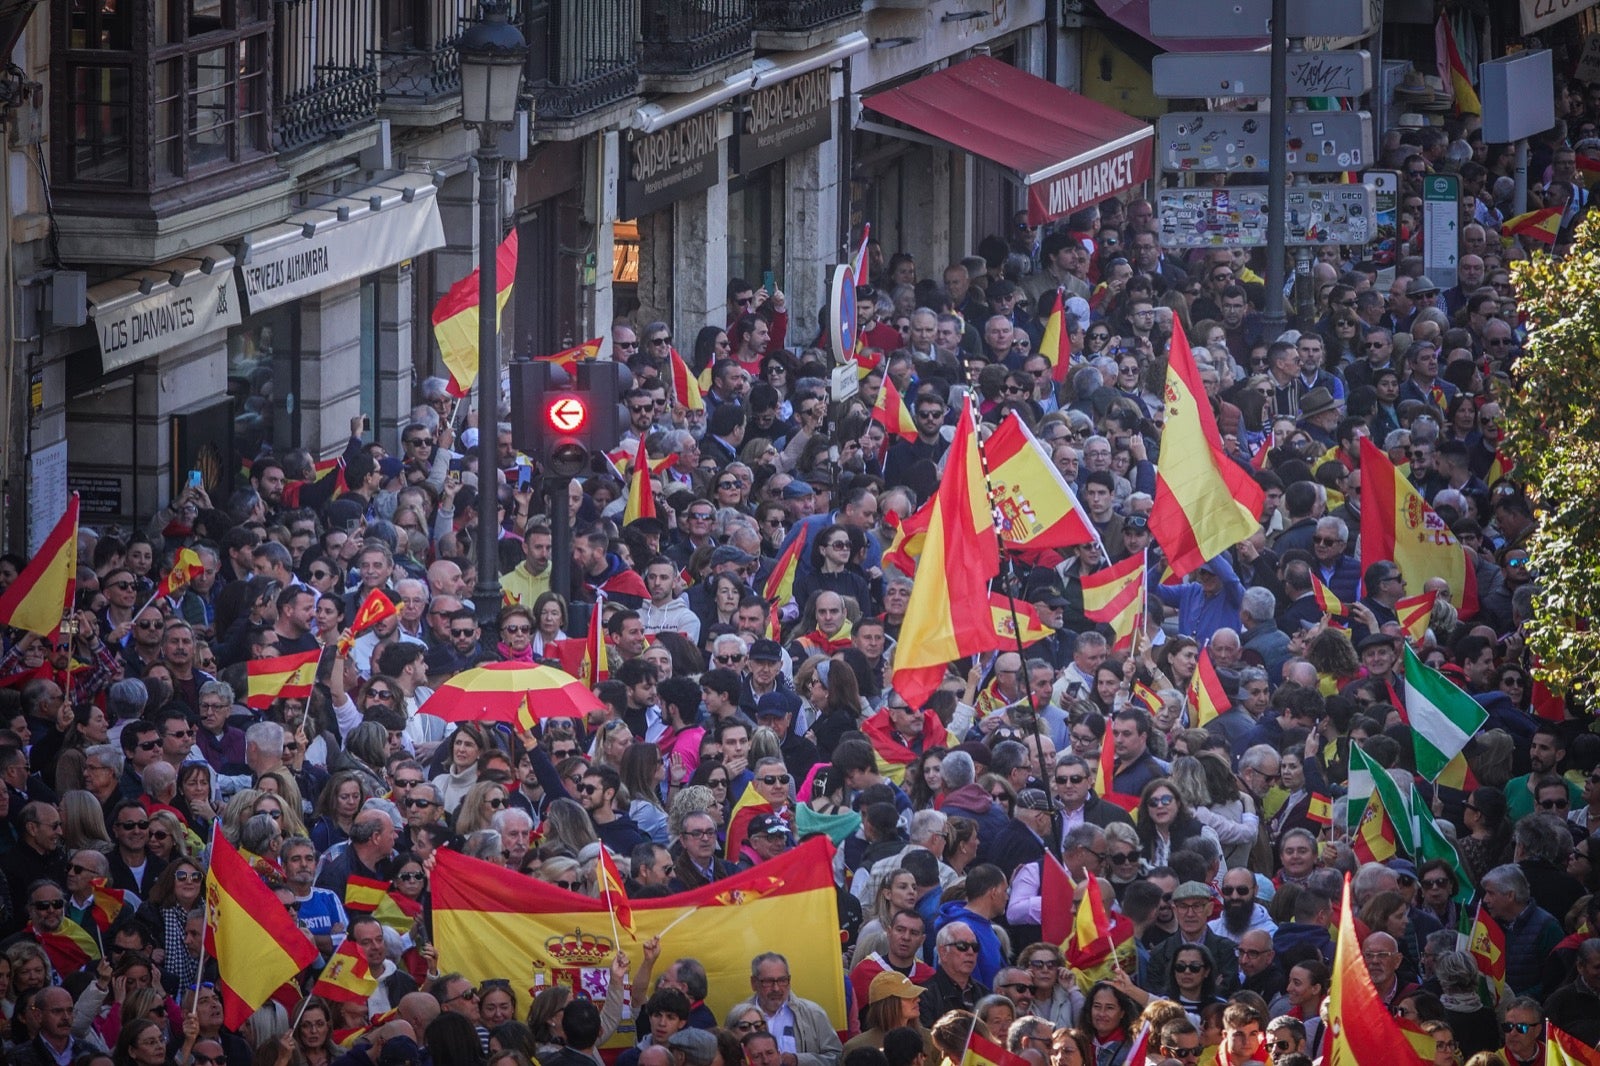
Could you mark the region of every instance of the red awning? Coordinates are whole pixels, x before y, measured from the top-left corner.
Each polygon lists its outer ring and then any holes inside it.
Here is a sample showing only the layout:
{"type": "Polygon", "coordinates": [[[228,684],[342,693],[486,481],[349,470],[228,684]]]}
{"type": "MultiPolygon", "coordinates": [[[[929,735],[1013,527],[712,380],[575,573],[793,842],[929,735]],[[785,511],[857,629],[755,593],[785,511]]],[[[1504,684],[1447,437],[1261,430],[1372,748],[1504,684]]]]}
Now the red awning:
{"type": "Polygon", "coordinates": [[[1154,129],[1148,124],[987,56],[978,56],[900,87],[865,98],[863,106],[1013,170],[1029,188],[1029,222],[1037,224],[1066,215],[1139,185],[1152,175],[1154,129]]]}

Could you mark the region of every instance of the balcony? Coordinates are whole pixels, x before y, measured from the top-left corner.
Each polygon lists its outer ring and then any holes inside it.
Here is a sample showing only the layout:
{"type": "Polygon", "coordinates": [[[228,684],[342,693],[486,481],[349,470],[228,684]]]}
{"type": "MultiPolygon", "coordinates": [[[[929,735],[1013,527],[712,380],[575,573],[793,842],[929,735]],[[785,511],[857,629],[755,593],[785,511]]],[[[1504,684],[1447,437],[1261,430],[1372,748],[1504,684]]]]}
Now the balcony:
{"type": "Polygon", "coordinates": [[[649,90],[664,93],[694,92],[731,73],[735,67],[747,62],[753,54],[754,0],[640,0],[642,51],[640,69],[649,90]]]}
{"type": "Polygon", "coordinates": [[[378,71],[382,114],[398,126],[429,126],[445,124],[459,113],[460,72],[457,46],[461,33],[469,22],[462,11],[476,8],[464,0],[389,0],[385,7],[382,46],[371,53],[378,71]]]}
{"type": "Polygon", "coordinates": [[[533,100],[536,137],[546,140],[573,140],[610,125],[632,105],[639,89],[639,64],[636,43],[639,33],[639,0],[611,0],[597,5],[588,0],[550,0],[525,6],[523,27],[529,46],[525,85],[533,100]]]}
{"type": "Polygon", "coordinates": [[[274,143],[280,152],[291,153],[339,136],[376,119],[380,94],[378,72],[373,53],[379,15],[372,0],[277,0],[273,51],[275,59],[273,126],[274,143]]]}
{"type": "Polygon", "coordinates": [[[862,0],[755,0],[754,22],[756,48],[768,51],[792,51],[808,49],[862,28],[865,20],[862,0]]]}

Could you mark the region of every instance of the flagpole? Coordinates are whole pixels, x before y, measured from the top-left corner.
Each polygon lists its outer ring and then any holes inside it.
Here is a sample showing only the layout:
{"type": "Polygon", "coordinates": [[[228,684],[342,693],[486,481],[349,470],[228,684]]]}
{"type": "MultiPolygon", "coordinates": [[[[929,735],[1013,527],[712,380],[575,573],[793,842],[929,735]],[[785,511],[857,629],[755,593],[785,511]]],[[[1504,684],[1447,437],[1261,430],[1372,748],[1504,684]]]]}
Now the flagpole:
{"type": "MultiPolygon", "coordinates": [[[[989,460],[983,440],[978,439],[974,424],[974,439],[983,475],[987,501],[990,506],[998,556],[1001,568],[1005,572],[1004,587],[1013,628],[1014,639],[1021,664],[1021,680],[1025,697],[1032,716],[1031,732],[1042,781],[1052,773],[1052,768],[1046,767],[1039,730],[1040,710],[1028,677],[1026,656],[1022,640],[1022,631],[1015,598],[1016,575],[1014,564],[1006,552],[1001,523],[1002,518],[996,505],[989,460]]],[[[1051,808],[1051,830],[1045,846],[1058,859],[1062,824],[1061,815],[1052,801],[1051,808]]],[[[976,422],[977,413],[969,407],[976,422]]]]}
{"type": "MultiPolygon", "coordinates": [[[[206,959],[206,943],[211,911],[207,886],[203,881],[202,886],[202,902],[203,920],[199,958],[194,983],[195,998],[188,1009],[197,1010],[199,990],[204,980],[204,966],[206,959]]],[[[219,819],[213,819],[211,828],[210,839],[207,844],[208,869],[210,856],[214,849],[214,843],[219,819]]]]}
{"type": "Polygon", "coordinates": [[[655,935],[658,940],[675,927],[698,911],[700,907],[696,906],[690,908],[663,928],[655,935]]]}

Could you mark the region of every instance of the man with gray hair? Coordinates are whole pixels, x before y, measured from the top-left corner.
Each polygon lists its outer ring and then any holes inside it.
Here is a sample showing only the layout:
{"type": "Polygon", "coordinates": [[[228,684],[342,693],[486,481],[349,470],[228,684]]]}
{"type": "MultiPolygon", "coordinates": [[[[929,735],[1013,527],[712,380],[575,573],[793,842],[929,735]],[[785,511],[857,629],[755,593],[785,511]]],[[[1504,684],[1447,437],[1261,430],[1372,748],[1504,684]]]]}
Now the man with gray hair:
{"type": "Polygon", "coordinates": [[[782,1066],[836,1066],[843,1051],[837,1033],[824,1010],[816,1003],[792,993],[790,968],[785,956],[771,952],[758,955],[752,960],[750,981],[753,997],[734,1008],[735,1013],[753,1005],[759,1010],[767,1022],[767,1031],[775,1036],[778,1042],[782,1066]]]}
{"type": "Polygon", "coordinates": [[[1240,638],[1241,650],[1253,650],[1261,657],[1269,678],[1280,678],[1283,663],[1290,655],[1289,636],[1278,627],[1276,620],[1276,598],[1272,591],[1260,586],[1252,586],[1245,591],[1239,612],[1241,631],[1240,638]]]}
{"type": "Polygon", "coordinates": [[[1076,699],[1088,699],[1094,691],[1096,673],[1107,657],[1109,649],[1106,637],[1098,631],[1086,630],[1078,635],[1073,647],[1072,661],[1062,672],[1060,682],[1066,694],[1076,699]]]}
{"type": "Polygon", "coordinates": [[[1600,937],[1583,940],[1577,949],[1576,972],[1571,981],[1557,990],[1543,1002],[1548,1022],[1593,1047],[1600,1044],[1600,937]]]}
{"type": "MultiPolygon", "coordinates": [[[[1586,893],[1583,885],[1566,872],[1566,862],[1573,849],[1573,840],[1566,821],[1557,814],[1542,810],[1519,820],[1513,830],[1513,860],[1524,873],[1529,883],[1533,901],[1550,915],[1566,915],[1586,893]]],[[[1553,796],[1557,802],[1564,800],[1566,782],[1554,775],[1537,779],[1536,796],[1548,803],[1553,796]]]]}
{"type": "Polygon", "coordinates": [[[970,818],[978,824],[979,844],[977,862],[985,862],[994,843],[1009,825],[1009,817],[985,789],[975,783],[976,771],[972,756],[968,752],[957,750],[948,753],[941,759],[941,775],[943,783],[943,801],[940,807],[947,815],[959,815],[970,818]]]}
{"type": "Polygon", "coordinates": [[[491,827],[500,834],[505,844],[506,864],[513,869],[518,868],[529,848],[534,824],[532,817],[526,812],[516,807],[508,807],[497,812],[491,819],[491,827]]]}
{"type": "Polygon", "coordinates": [[[210,681],[200,687],[198,698],[198,722],[195,748],[216,773],[235,774],[246,768],[246,740],[243,730],[229,724],[235,698],[232,687],[223,681],[210,681]]]}
{"type": "Polygon", "coordinates": [[[109,825],[113,809],[122,796],[119,783],[125,761],[119,748],[111,744],[87,746],[83,751],[85,789],[90,792],[101,805],[106,820],[109,825]]]}
{"type": "Polygon", "coordinates": [[[1505,931],[1506,984],[1519,995],[1542,997],[1542,968],[1545,960],[1563,937],[1562,927],[1555,918],[1532,901],[1529,882],[1521,868],[1514,864],[1503,864],[1492,869],[1481,878],[1482,905],[1505,931]]]}

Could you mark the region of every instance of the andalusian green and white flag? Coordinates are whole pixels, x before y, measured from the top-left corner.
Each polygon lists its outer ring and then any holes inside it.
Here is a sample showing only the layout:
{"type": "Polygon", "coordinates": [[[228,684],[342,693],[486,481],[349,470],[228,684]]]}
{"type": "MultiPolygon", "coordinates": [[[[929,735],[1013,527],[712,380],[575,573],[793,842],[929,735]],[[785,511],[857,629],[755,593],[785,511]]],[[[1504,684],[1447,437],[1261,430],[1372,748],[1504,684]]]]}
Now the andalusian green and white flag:
{"type": "Polygon", "coordinates": [[[1379,795],[1383,809],[1395,826],[1397,845],[1402,856],[1411,857],[1417,853],[1419,832],[1416,816],[1407,797],[1393,776],[1353,743],[1349,749],[1347,821],[1351,832],[1358,826],[1373,792],[1379,795]]]}
{"type": "Polygon", "coordinates": [[[1419,774],[1430,782],[1435,781],[1473,735],[1483,727],[1488,717],[1487,710],[1440,673],[1424,665],[1407,643],[1404,648],[1405,704],[1413,738],[1416,767],[1419,774]]]}

